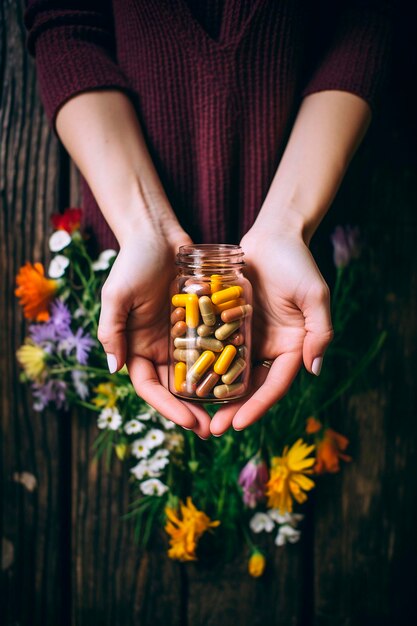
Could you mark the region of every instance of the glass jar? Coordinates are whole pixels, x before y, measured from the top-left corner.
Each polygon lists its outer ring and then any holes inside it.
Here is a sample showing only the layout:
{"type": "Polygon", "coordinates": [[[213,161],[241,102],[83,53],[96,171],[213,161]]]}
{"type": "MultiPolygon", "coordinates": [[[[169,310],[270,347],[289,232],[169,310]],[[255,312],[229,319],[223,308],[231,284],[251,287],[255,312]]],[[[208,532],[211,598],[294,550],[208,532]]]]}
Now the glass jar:
{"type": "Polygon", "coordinates": [[[244,264],[243,258],[244,254],[240,246],[225,244],[201,244],[180,247],[177,256],[178,273],[171,286],[171,313],[170,322],[168,382],[170,392],[184,399],[213,403],[224,403],[241,398],[247,394],[249,388],[251,355],[252,287],[242,271],[244,264]]]}

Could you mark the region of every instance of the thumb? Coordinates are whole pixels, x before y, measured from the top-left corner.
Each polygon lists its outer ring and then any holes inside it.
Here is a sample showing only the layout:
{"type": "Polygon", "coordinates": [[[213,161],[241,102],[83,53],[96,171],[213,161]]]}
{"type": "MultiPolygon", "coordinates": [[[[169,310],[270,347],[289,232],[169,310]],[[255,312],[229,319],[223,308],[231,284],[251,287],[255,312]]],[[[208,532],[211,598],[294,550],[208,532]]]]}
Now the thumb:
{"type": "Polygon", "coordinates": [[[305,367],[309,372],[318,376],[321,370],[324,354],[333,337],[333,331],[330,310],[330,292],[328,287],[324,280],[319,282],[313,287],[311,287],[307,293],[301,308],[305,319],[305,327],[306,333],[303,345],[303,359],[305,367]]]}
{"type": "Polygon", "coordinates": [[[103,286],[101,298],[102,304],[97,335],[98,339],[102,345],[106,354],[110,373],[114,373],[123,367],[126,361],[126,325],[129,309],[124,302],[118,291],[108,287],[103,286]]]}

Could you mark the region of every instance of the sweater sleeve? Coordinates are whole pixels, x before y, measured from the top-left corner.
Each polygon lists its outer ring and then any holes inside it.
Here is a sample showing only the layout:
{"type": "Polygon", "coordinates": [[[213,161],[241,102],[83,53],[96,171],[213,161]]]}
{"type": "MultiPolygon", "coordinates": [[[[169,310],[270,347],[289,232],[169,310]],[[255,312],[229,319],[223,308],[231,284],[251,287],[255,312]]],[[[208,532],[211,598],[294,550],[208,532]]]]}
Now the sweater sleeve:
{"type": "Polygon", "coordinates": [[[116,63],[111,8],[109,0],[29,0],[24,19],[28,34],[27,46],[31,55],[35,57],[41,96],[47,115],[54,127],[57,114],[61,106],[72,97],[84,91],[108,88],[115,88],[127,92],[131,91],[126,77],[116,63]]]}
{"type": "Polygon", "coordinates": [[[332,20],[326,19],[322,31],[325,43],[322,49],[321,58],[312,73],[309,81],[303,91],[303,96],[326,90],[338,90],[350,92],[364,99],[372,108],[379,99],[389,73],[392,29],[391,28],[391,11],[385,2],[370,1],[352,2],[336,4],[338,9],[332,20]]]}

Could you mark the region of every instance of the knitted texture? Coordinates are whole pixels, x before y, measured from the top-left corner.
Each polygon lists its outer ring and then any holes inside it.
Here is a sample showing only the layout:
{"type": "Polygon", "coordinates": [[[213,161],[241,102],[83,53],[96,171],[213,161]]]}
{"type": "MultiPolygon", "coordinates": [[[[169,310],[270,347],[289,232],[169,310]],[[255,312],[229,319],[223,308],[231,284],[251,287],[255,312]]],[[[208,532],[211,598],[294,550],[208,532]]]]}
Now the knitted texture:
{"type": "MultiPolygon", "coordinates": [[[[30,0],[25,16],[29,51],[35,55],[42,99],[52,124],[60,107],[72,96],[87,90],[113,88],[124,90],[135,105],[154,163],[180,223],[196,242],[237,242],[253,223],[260,209],[280,160],[301,98],[317,91],[338,89],[354,93],[373,105],[380,90],[386,67],[390,36],[389,19],[378,2],[341,2],[324,4],[269,0],[229,0],[206,2],[190,0],[30,0]]],[[[93,226],[103,247],[115,243],[88,188],[84,183],[84,205],[88,223],[93,226]]]]}

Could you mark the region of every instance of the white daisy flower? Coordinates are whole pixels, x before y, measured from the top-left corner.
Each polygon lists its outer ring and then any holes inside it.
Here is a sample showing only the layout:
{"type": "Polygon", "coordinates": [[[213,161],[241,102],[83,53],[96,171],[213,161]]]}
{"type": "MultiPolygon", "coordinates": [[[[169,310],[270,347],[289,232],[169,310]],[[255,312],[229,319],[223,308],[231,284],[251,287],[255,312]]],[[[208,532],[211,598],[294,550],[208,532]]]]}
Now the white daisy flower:
{"type": "Polygon", "coordinates": [[[176,424],[170,420],[161,416],[160,421],[160,422],[165,430],[171,430],[175,428],[176,424]]]}
{"type": "Polygon", "coordinates": [[[150,447],[147,441],[143,438],[137,439],[132,442],[131,447],[131,451],[133,456],[137,458],[145,458],[149,456],[150,452],[150,447]]]}
{"type": "Polygon", "coordinates": [[[291,543],[295,543],[299,541],[301,535],[300,531],[293,528],[292,526],[286,524],[279,527],[278,533],[275,540],[275,544],[278,546],[284,546],[287,542],[291,543]]]}
{"type": "Polygon", "coordinates": [[[58,254],[51,260],[48,271],[49,278],[56,279],[61,277],[64,275],[65,271],[68,266],[70,262],[68,258],[63,255],[58,254]]]}
{"type": "Polygon", "coordinates": [[[157,458],[153,457],[149,459],[148,460],[148,464],[150,469],[155,472],[159,472],[163,470],[169,463],[170,462],[168,458],[167,457],[161,458],[157,458]]]}
{"type": "Polygon", "coordinates": [[[72,240],[71,235],[67,231],[63,230],[56,230],[51,236],[49,240],[49,247],[52,252],[58,252],[62,250],[70,244],[72,240]]]}
{"type": "Polygon", "coordinates": [[[131,419],[133,420],[129,420],[124,426],[124,429],[127,434],[135,434],[139,433],[143,431],[145,427],[145,425],[136,419],[131,419]]]}
{"type": "Polygon", "coordinates": [[[259,533],[263,531],[270,532],[274,529],[274,523],[272,519],[265,513],[259,512],[254,515],[250,521],[250,526],[251,530],[255,533],[259,533]]]}
{"type": "Polygon", "coordinates": [[[153,448],[157,447],[162,444],[165,438],[164,432],[158,429],[151,429],[146,435],[145,439],[148,444],[149,448],[153,448]]]}
{"type": "Polygon", "coordinates": [[[151,478],[141,483],[140,486],[141,491],[146,495],[156,495],[160,496],[164,494],[169,488],[157,478],[151,478]]]}
{"type": "Polygon", "coordinates": [[[271,519],[278,524],[289,524],[295,528],[300,520],[301,521],[305,515],[288,513],[281,514],[278,509],[268,509],[268,514],[271,519]]]}
{"type": "Polygon", "coordinates": [[[116,256],[117,256],[117,251],[110,249],[108,249],[101,252],[97,260],[92,263],[92,267],[94,271],[103,271],[109,268],[110,264],[110,260],[116,256]]]}
{"type": "Polygon", "coordinates": [[[141,480],[146,477],[148,478],[160,476],[160,472],[155,470],[151,468],[146,460],[141,460],[137,465],[131,468],[130,472],[139,480],[141,480]]]}
{"type": "Polygon", "coordinates": [[[97,423],[98,428],[103,429],[117,430],[121,426],[122,422],[122,418],[117,409],[113,408],[104,408],[101,412],[99,417],[97,423]]]}
{"type": "Polygon", "coordinates": [[[143,413],[136,415],[136,419],[142,421],[147,421],[151,420],[152,416],[152,413],[150,412],[147,412],[143,413]]]}
{"type": "Polygon", "coordinates": [[[152,458],[157,459],[168,457],[170,453],[169,454],[169,450],[162,448],[158,450],[157,450],[152,458]]]}

